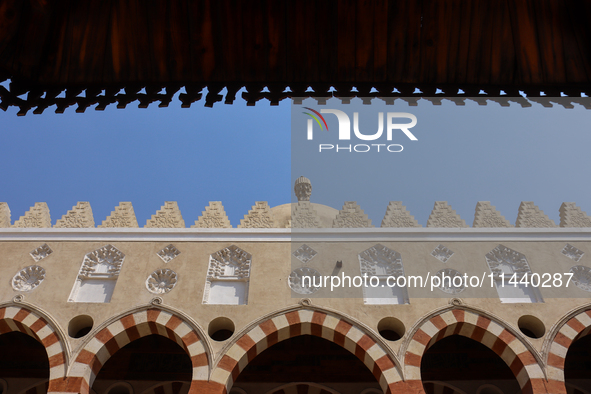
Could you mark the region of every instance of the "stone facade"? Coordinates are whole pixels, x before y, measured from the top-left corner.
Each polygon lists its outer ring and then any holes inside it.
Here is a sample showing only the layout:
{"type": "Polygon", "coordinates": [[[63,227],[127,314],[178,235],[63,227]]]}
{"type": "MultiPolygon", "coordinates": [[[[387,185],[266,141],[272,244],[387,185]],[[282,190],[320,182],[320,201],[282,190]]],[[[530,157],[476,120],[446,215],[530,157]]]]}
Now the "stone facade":
{"type": "MultiPolygon", "coordinates": [[[[390,203],[381,228],[374,228],[355,202],[346,202],[342,210],[311,208],[308,190],[300,181],[301,201],[292,205],[319,217],[297,233],[276,223],[288,223],[290,210],[271,208],[265,203],[257,203],[237,228],[231,228],[220,203],[211,203],[193,228],[185,228],[176,203],[168,203],[148,222],[149,232],[137,227],[123,233],[110,229],[122,225],[132,228],[137,225],[131,204],[119,207],[99,228],[81,228],[68,232],[48,230],[49,209],[40,203],[10,228],[10,218],[0,231],[0,268],[8,280],[0,282],[0,333],[21,332],[43,345],[49,362],[48,393],[118,393],[101,374],[111,358],[133,341],[155,335],[164,336],[178,345],[191,361],[191,380],[141,388],[133,378],[120,383],[135,393],[183,392],[198,393],[330,393],[345,394],[438,392],[443,387],[467,393],[457,381],[441,387],[437,381],[423,379],[425,359],[440,341],[460,335],[486,347],[511,371],[521,393],[567,393],[564,370],[570,346],[591,331],[591,253],[591,227],[583,227],[587,216],[573,204],[561,206],[561,228],[555,226],[532,204],[522,204],[519,226],[513,227],[488,203],[478,203],[474,229],[464,229],[465,224],[445,202],[437,202],[426,227],[421,227],[400,203],[390,203]],[[260,386],[240,378],[266,349],[301,336],[315,336],[345,349],[363,364],[374,377],[374,382],[299,382],[260,386]],[[334,290],[305,282],[304,277],[372,276],[382,283],[389,278],[424,276],[428,274],[439,277],[492,277],[490,285],[481,290],[469,285],[441,284],[426,292],[411,285],[389,293],[365,286],[334,290]],[[507,293],[499,286],[500,280],[547,274],[573,274],[569,289],[559,285],[529,290],[516,286],[507,293]],[[548,225],[531,232],[525,225],[548,225]],[[335,228],[318,228],[320,223],[331,223],[335,228]]],[[[8,392],[17,386],[26,391],[25,378],[0,377],[8,392]]],[[[90,209],[77,206],[86,224],[94,221],[90,209]]],[[[475,380],[480,391],[492,383],[475,380]]],[[[58,223],[71,223],[72,210],[58,223]]],[[[503,393],[503,380],[495,386],[503,393]]]]}

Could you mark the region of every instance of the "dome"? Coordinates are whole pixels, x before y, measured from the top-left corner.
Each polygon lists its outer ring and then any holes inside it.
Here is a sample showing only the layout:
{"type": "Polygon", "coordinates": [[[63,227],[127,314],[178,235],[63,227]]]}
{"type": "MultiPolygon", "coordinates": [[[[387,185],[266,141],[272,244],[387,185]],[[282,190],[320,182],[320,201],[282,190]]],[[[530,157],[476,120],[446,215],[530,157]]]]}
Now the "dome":
{"type": "MultiPolygon", "coordinates": [[[[322,204],[310,203],[310,205],[316,212],[320,221],[320,228],[332,228],[334,220],[338,214],[339,210],[322,204]]],[[[296,203],[289,203],[276,206],[270,209],[276,222],[277,227],[282,228],[286,228],[291,218],[291,214],[292,206],[298,205],[296,203]]]]}

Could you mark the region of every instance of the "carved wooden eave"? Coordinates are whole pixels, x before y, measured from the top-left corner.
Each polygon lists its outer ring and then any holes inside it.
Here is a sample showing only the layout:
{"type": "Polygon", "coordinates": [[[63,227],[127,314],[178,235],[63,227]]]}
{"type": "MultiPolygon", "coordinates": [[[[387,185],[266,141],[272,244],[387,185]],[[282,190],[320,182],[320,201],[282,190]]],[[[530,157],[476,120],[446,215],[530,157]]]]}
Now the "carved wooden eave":
{"type": "Polygon", "coordinates": [[[274,104],[288,97],[314,97],[321,102],[330,97],[337,97],[346,101],[353,97],[460,97],[475,97],[483,103],[499,97],[502,106],[513,99],[521,100],[520,90],[531,98],[541,98],[543,106],[551,105],[550,97],[568,96],[565,106],[574,105],[591,94],[591,30],[587,22],[591,11],[591,2],[575,0],[495,0],[387,1],[351,2],[339,0],[291,1],[197,1],[181,0],[145,2],[7,0],[0,3],[0,81],[11,81],[8,87],[0,86],[0,108],[18,107],[20,116],[29,112],[40,113],[54,104],[58,113],[73,105],[78,113],[92,107],[100,111],[111,104],[123,108],[132,103],[144,108],[150,105],[168,106],[177,92],[182,108],[202,99],[206,107],[220,101],[231,104],[242,87],[242,96],[250,106],[265,98],[274,104]]]}

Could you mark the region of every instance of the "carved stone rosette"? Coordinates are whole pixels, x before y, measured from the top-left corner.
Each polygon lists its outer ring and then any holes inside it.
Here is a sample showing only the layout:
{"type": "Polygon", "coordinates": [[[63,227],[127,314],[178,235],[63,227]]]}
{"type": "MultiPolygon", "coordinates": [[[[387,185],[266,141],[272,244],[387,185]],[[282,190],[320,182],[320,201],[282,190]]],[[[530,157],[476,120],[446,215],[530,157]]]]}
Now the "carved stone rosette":
{"type": "Polygon", "coordinates": [[[465,290],[465,284],[463,283],[462,274],[458,271],[450,268],[446,268],[437,272],[435,275],[441,279],[440,287],[438,285],[438,289],[445,293],[450,294],[457,294],[465,290]],[[456,280],[454,284],[454,278],[458,277],[462,280],[456,280]],[[458,286],[457,284],[461,284],[458,286]]]}
{"type": "Polygon", "coordinates": [[[147,290],[154,294],[165,294],[171,291],[176,285],[178,281],[178,275],[173,271],[169,269],[157,269],[147,278],[145,283],[147,290]]]}
{"type": "Polygon", "coordinates": [[[320,283],[321,277],[320,273],[316,270],[308,267],[302,267],[296,269],[292,272],[288,278],[288,284],[291,289],[296,293],[305,295],[314,293],[319,289],[313,286],[314,282],[320,283]],[[306,277],[305,282],[302,278],[306,277]]]}
{"type": "Polygon", "coordinates": [[[587,292],[591,292],[591,268],[582,265],[578,265],[574,266],[570,269],[570,273],[574,273],[573,274],[572,282],[579,288],[587,292]]]}
{"type": "Polygon", "coordinates": [[[15,275],[12,280],[12,286],[15,291],[27,292],[33,290],[40,285],[45,278],[46,272],[42,267],[35,265],[24,268],[15,275]]]}

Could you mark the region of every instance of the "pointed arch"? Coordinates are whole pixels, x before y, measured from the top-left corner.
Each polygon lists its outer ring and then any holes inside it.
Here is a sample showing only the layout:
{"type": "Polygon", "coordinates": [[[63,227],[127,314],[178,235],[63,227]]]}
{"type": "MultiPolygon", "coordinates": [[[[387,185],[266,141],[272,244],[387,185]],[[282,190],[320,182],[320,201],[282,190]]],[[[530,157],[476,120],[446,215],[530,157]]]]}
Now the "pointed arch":
{"type": "Polygon", "coordinates": [[[588,335],[591,331],[591,305],[585,305],[567,314],[552,330],[548,338],[548,346],[547,367],[549,378],[549,383],[556,393],[566,394],[566,390],[564,369],[567,353],[571,345],[577,340],[588,335]]]}
{"type": "Polygon", "coordinates": [[[39,309],[29,304],[24,305],[20,304],[9,303],[9,304],[0,305],[0,334],[16,331],[21,332],[33,338],[42,344],[46,350],[49,362],[49,387],[48,392],[53,392],[60,391],[61,384],[64,380],[66,373],[66,368],[68,361],[68,348],[63,333],[51,317],[39,309]]]}
{"type": "Polygon", "coordinates": [[[414,380],[414,386],[420,387],[423,393],[420,368],[422,358],[428,348],[438,341],[452,335],[460,335],[474,340],[486,346],[493,351],[508,365],[518,382],[523,393],[547,393],[547,382],[543,371],[535,356],[522,341],[501,323],[477,311],[472,311],[462,308],[455,307],[445,309],[430,317],[425,319],[409,334],[409,338],[404,355],[405,376],[409,383],[414,380]]]}
{"type": "Polygon", "coordinates": [[[178,313],[167,308],[152,305],[141,308],[117,318],[95,332],[85,344],[78,354],[69,372],[69,383],[66,392],[78,392],[84,394],[88,393],[99,371],[109,358],[126,345],[135,340],[153,334],[161,335],[172,340],[184,349],[191,359],[193,370],[192,374],[191,391],[198,392],[193,388],[205,384],[208,378],[211,356],[209,347],[201,329],[178,313]]]}
{"type": "Polygon", "coordinates": [[[264,318],[260,322],[244,332],[234,341],[212,370],[210,381],[216,393],[228,393],[241,371],[258,355],[268,348],[281,341],[301,335],[312,335],[326,339],[346,349],[357,357],[367,366],[379,383],[384,393],[388,393],[390,386],[402,380],[401,369],[397,359],[391,356],[373,336],[368,329],[364,328],[361,324],[357,324],[333,311],[321,310],[317,308],[308,307],[302,309],[283,311],[272,316],[264,318]]]}

